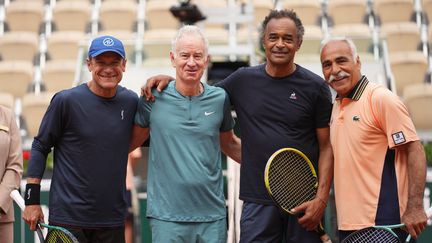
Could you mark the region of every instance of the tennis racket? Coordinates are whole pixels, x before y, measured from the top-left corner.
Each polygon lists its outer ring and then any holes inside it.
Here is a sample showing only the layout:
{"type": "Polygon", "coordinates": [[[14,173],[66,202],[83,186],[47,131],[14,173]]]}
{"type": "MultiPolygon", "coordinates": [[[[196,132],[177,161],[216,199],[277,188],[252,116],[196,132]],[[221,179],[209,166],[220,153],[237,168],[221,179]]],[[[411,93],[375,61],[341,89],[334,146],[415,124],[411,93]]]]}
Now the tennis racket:
{"type": "MultiPolygon", "coordinates": [[[[294,215],[296,214],[291,210],[307,201],[309,201],[315,198],[318,186],[318,181],[316,172],[311,162],[305,154],[298,150],[293,148],[282,148],[273,153],[267,162],[265,169],[264,179],[266,188],[271,198],[280,209],[286,213],[294,215]]],[[[330,239],[324,230],[322,224],[316,229],[323,242],[328,242],[330,239]]]]}
{"type": "MultiPolygon", "coordinates": [[[[66,229],[61,227],[49,225],[44,223],[39,222],[36,230],[37,232],[38,237],[41,243],[43,242],[46,243],[79,243],[79,242],[73,234],[66,229]],[[44,237],[42,232],[41,227],[45,227],[49,230],[45,238],[44,237]]],[[[20,208],[23,212],[25,208],[24,200],[21,195],[17,190],[13,190],[10,194],[10,195],[20,208]]]]}
{"type": "MultiPolygon", "coordinates": [[[[395,229],[404,227],[404,224],[397,224],[393,225],[374,226],[362,229],[352,233],[346,238],[341,243],[367,243],[371,242],[384,243],[394,243],[409,242],[411,239],[411,235],[408,235],[404,242],[398,236],[392,229],[395,229]]],[[[432,207],[427,210],[426,214],[428,219],[432,217],[432,207]]]]}

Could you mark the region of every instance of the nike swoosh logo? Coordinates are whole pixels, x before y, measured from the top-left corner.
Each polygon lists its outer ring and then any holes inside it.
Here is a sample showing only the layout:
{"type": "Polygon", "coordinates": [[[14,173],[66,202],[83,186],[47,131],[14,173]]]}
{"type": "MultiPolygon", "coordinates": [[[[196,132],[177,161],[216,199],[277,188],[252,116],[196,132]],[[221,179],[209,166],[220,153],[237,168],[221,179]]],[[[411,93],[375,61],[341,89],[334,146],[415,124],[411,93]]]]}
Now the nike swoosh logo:
{"type": "Polygon", "coordinates": [[[214,111],[212,112],[204,112],[205,116],[208,116],[214,114],[212,113],[216,113],[214,111]]]}

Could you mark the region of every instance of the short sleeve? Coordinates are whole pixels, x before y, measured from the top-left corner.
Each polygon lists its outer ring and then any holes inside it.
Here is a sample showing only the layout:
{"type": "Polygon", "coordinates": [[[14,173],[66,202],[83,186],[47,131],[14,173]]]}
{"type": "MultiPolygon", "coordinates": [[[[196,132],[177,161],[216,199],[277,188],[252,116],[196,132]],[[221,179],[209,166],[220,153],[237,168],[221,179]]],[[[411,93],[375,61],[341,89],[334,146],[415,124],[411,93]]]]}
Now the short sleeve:
{"type": "Polygon", "coordinates": [[[228,131],[234,128],[235,122],[232,116],[231,111],[231,104],[228,96],[226,92],[224,92],[225,99],[223,109],[224,109],[223,114],[224,114],[223,119],[220,130],[222,132],[228,131]]]}
{"type": "Polygon", "coordinates": [[[152,108],[151,102],[146,100],[145,97],[141,96],[138,102],[137,110],[135,115],[134,122],[135,124],[140,126],[141,127],[149,127],[150,122],[150,118],[151,106],[152,108]]]}
{"type": "Polygon", "coordinates": [[[324,84],[320,86],[320,91],[317,98],[315,110],[315,124],[316,128],[324,128],[329,126],[330,117],[331,117],[332,106],[331,97],[331,93],[329,88],[327,84],[323,83],[324,84]]]}
{"type": "Polygon", "coordinates": [[[406,107],[397,95],[384,88],[380,88],[375,90],[372,96],[373,113],[381,128],[386,134],[388,142],[390,148],[412,141],[419,140],[412,120],[406,107]]]}

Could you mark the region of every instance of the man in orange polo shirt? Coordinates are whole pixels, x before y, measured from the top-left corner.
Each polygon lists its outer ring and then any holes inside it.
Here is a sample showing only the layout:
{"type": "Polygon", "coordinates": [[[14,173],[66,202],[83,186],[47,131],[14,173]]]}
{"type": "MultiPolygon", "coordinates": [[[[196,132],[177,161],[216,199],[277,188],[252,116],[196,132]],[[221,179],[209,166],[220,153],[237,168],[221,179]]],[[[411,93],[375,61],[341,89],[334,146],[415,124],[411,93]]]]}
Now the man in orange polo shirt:
{"type": "MultiPolygon", "coordinates": [[[[426,161],[423,147],[416,133],[415,128],[406,108],[397,95],[386,88],[370,81],[361,74],[361,63],[354,44],[350,39],[342,38],[324,39],[321,49],[321,61],[324,78],[337,93],[332,112],[330,123],[330,137],[334,155],[334,184],[339,234],[341,240],[353,231],[376,225],[382,225],[404,223],[409,234],[415,239],[425,228],[427,220],[423,205],[423,197],[426,173],[426,161]]],[[[400,231],[401,236],[406,235],[405,231],[400,231]]]]}

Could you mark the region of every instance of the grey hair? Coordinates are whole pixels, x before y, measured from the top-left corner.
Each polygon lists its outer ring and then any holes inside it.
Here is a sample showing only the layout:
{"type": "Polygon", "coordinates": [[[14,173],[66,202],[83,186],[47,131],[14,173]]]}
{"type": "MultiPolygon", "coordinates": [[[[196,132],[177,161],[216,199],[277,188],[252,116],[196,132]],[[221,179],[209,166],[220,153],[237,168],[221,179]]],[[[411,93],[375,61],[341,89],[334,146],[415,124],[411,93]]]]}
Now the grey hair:
{"type": "Polygon", "coordinates": [[[357,62],[357,59],[358,55],[356,46],[352,40],[353,39],[343,36],[339,36],[337,37],[328,37],[326,38],[321,41],[320,52],[319,52],[321,56],[323,49],[329,42],[336,41],[342,41],[347,43],[351,50],[354,62],[357,62]]]}
{"type": "Polygon", "coordinates": [[[176,56],[176,47],[179,40],[185,35],[195,35],[200,37],[204,43],[205,45],[205,53],[203,54],[207,55],[208,53],[209,42],[208,40],[200,28],[194,25],[184,25],[184,26],[180,28],[175,36],[172,40],[171,50],[174,56],[176,56]]]}

